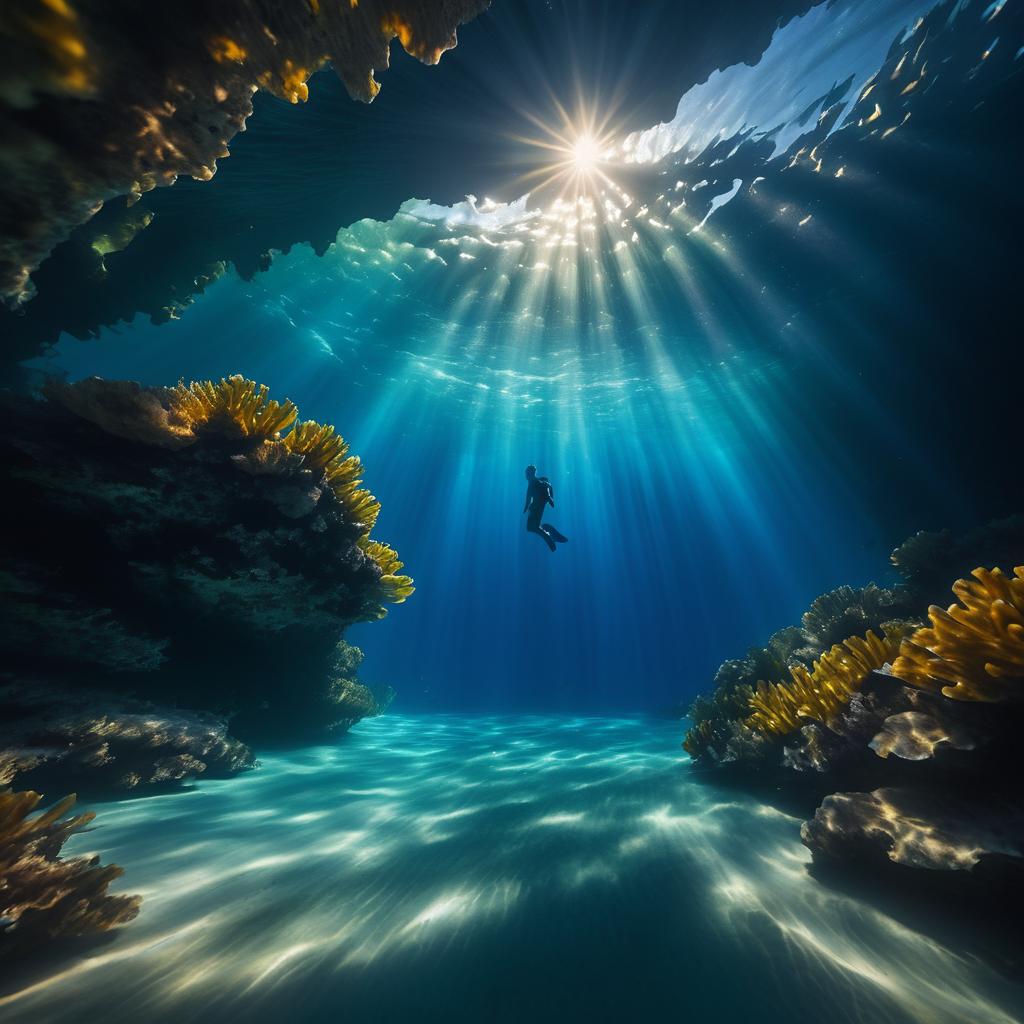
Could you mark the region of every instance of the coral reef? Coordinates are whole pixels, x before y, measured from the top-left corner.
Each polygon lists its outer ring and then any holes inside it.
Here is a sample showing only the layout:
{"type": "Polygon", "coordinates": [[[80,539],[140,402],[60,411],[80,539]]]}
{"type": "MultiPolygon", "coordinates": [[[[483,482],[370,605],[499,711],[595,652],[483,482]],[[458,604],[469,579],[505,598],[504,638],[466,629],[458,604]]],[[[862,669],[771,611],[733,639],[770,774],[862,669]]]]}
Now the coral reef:
{"type": "Polygon", "coordinates": [[[922,628],[904,641],[893,667],[893,675],[916,686],[941,692],[944,696],[955,700],[996,702],[1021,698],[1024,678],[1024,566],[1018,566],[1010,579],[997,569],[976,568],[972,574],[977,582],[958,580],[952,589],[961,602],[945,611],[934,605],[929,609],[930,628],[922,628]]]}
{"type": "Polygon", "coordinates": [[[1024,515],[1016,515],[997,520],[958,536],[948,530],[930,532],[922,531],[909,538],[891,553],[891,560],[908,590],[920,604],[939,603],[948,591],[949,581],[968,575],[974,567],[987,565],[1012,567],[1017,564],[1024,549],[1024,515]]]}
{"type": "Polygon", "coordinates": [[[837,624],[868,621],[894,611],[906,614],[913,604],[935,594],[930,557],[956,567],[976,551],[1003,551],[1006,564],[1018,564],[1024,548],[1020,517],[1012,517],[957,539],[948,533],[915,535],[892,555],[906,580],[896,588],[840,588],[814,602],[799,630],[777,633],[766,649],[753,651],[742,662],[726,662],[718,673],[715,693],[696,699],[684,747],[698,766],[730,770],[735,778],[821,804],[801,832],[816,861],[900,865],[902,870],[969,873],[972,893],[980,887],[993,896],[1024,877],[1024,809],[1016,785],[1019,739],[1024,723],[1024,566],[1008,574],[998,568],[978,568],[952,585],[959,602],[945,609],[931,604],[928,627],[901,620],[882,624],[882,639],[870,627],[865,636],[846,639],[806,664],[808,648],[830,636],[837,624]],[[776,664],[780,655],[788,660],[788,682],[749,684],[754,664],[776,664]]]}
{"type": "Polygon", "coordinates": [[[902,589],[877,587],[874,583],[861,588],[842,586],[815,599],[800,621],[806,642],[804,653],[808,650],[824,651],[854,635],[862,635],[888,622],[904,619],[917,613],[920,602],[914,602],[911,595],[902,589]]]}
{"type": "Polygon", "coordinates": [[[0,294],[18,302],[31,295],[30,274],[57,243],[115,195],[135,197],[184,175],[207,181],[252,111],[252,94],[262,89],[287,102],[300,103],[308,97],[307,78],[330,63],[353,97],[370,102],[379,90],[374,71],[388,68],[390,41],[396,37],[407,52],[425,63],[434,63],[456,43],[456,27],[486,8],[488,0],[367,0],[350,4],[324,4],[302,0],[275,4],[262,0],[224,0],[216,4],[190,5],[186,14],[175,5],[148,5],[145,12],[128,13],[109,1],[87,4],[26,0],[0,16],[0,128],[5,140],[0,165],[6,185],[0,215],[0,294]]]}
{"type": "Polygon", "coordinates": [[[339,638],[350,623],[381,618],[386,603],[403,601],[413,590],[394,551],[368,536],[381,506],[360,486],[361,465],[329,426],[298,424],[293,404],[271,400],[265,388],[238,376],[161,389],[96,379],[47,387],[45,401],[6,397],[5,414],[20,426],[0,442],[13,522],[0,543],[0,594],[10,615],[0,633],[0,645],[12,670],[75,687],[133,693],[146,701],[232,715],[231,732],[245,740],[354,722],[367,702],[339,696],[330,664],[339,638]]]}
{"type": "Polygon", "coordinates": [[[357,680],[357,672],[363,660],[363,655],[360,649],[343,641],[339,641],[332,662],[332,677],[327,695],[333,709],[331,731],[340,733],[346,731],[363,718],[379,716],[386,711],[394,697],[394,692],[389,686],[379,694],[357,680]]]}
{"type": "Polygon", "coordinates": [[[59,937],[86,935],[126,924],[137,916],[141,899],[137,896],[115,896],[107,893],[108,886],[124,873],[117,865],[99,866],[99,857],[62,859],[59,852],[69,837],[87,826],[95,816],[90,813],[64,818],[77,799],[71,794],[43,813],[30,817],[42,798],[37,792],[0,791],[0,946],[7,953],[24,952],[59,937]]]}

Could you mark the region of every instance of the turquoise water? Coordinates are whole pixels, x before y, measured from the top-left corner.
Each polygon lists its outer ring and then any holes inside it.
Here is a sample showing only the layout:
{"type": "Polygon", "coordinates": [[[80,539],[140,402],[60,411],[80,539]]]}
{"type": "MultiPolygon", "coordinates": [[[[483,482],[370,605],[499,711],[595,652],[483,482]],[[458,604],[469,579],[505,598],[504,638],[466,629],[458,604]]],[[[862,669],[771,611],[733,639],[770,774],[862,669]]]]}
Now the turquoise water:
{"type": "Polygon", "coordinates": [[[182,792],[102,804],[96,830],[71,841],[71,853],[97,852],[130,868],[130,890],[145,895],[144,913],[87,957],[3,1002],[4,1019],[14,1021],[280,1021],[286,1019],[392,1021],[657,1020],[794,1021],[874,1022],[1010,1024],[1018,989],[979,962],[952,952],[878,908],[818,884],[807,872],[809,853],[798,841],[798,819],[766,803],[703,783],[686,770],[676,724],[633,719],[526,716],[393,716],[365,722],[341,744],[264,754],[261,768],[230,781],[199,783],[182,792]]]}

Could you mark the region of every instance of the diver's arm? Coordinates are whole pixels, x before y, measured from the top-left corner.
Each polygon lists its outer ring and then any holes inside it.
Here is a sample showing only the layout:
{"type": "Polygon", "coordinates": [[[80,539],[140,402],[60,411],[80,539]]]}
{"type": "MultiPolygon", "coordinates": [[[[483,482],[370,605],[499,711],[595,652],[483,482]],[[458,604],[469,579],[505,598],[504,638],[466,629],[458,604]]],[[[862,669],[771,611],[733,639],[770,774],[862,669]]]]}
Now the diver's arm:
{"type": "Polygon", "coordinates": [[[523,511],[524,515],[528,511],[530,502],[530,487],[528,486],[526,494],[526,498],[523,511]]]}
{"type": "Polygon", "coordinates": [[[553,488],[549,483],[548,488],[547,500],[553,509],[555,505],[553,494],[553,488]]]}

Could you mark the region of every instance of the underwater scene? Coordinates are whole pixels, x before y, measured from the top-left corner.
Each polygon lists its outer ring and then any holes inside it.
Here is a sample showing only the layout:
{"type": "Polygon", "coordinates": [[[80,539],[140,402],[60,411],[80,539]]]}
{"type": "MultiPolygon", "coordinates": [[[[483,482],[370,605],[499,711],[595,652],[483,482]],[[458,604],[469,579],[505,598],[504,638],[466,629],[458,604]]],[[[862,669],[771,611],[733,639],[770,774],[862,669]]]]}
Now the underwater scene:
{"type": "Polygon", "coordinates": [[[1021,325],[1024,131],[1024,1],[978,0],[239,0],[139,5],[108,0],[9,0],[0,11],[0,449],[7,525],[0,540],[0,1023],[714,1021],[720,1024],[1024,1024],[1024,332],[1021,325]]]}

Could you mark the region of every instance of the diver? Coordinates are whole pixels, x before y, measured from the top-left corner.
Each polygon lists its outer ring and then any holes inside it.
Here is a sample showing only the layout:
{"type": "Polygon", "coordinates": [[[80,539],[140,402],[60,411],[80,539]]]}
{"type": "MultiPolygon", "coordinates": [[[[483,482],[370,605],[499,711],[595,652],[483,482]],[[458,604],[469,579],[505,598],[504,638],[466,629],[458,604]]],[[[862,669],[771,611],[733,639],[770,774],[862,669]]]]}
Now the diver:
{"type": "Polygon", "coordinates": [[[536,475],[536,466],[530,465],[524,470],[528,483],[524,513],[528,513],[526,530],[542,536],[551,551],[555,551],[557,543],[565,543],[568,539],[553,526],[541,523],[545,508],[549,504],[554,508],[553,489],[547,477],[536,475]]]}

